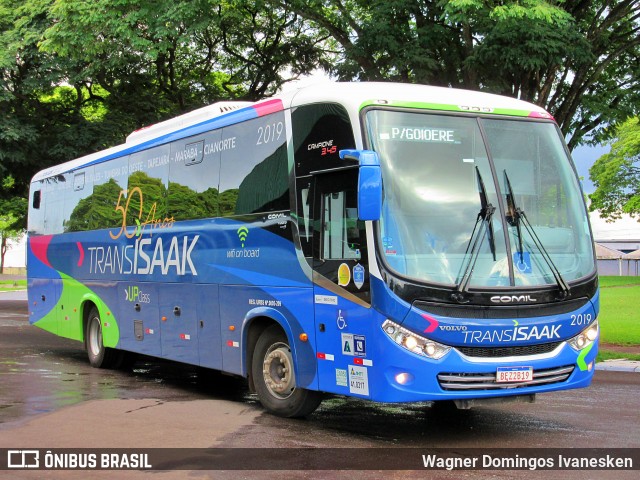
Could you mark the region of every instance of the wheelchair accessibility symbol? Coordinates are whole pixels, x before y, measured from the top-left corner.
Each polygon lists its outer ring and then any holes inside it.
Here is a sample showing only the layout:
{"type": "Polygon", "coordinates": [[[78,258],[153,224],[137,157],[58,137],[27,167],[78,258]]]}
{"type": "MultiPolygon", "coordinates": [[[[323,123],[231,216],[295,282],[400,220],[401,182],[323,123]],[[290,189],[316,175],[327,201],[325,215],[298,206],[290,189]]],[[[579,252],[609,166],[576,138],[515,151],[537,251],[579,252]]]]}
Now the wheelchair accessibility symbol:
{"type": "Polygon", "coordinates": [[[338,310],[337,317],[337,326],[339,330],[342,330],[347,327],[346,317],[343,313],[342,310],[338,310]]]}
{"type": "Polygon", "coordinates": [[[520,273],[524,274],[528,274],[532,273],[532,267],[531,260],[529,252],[524,252],[520,253],[516,251],[513,255],[513,261],[515,269],[520,273]]]}

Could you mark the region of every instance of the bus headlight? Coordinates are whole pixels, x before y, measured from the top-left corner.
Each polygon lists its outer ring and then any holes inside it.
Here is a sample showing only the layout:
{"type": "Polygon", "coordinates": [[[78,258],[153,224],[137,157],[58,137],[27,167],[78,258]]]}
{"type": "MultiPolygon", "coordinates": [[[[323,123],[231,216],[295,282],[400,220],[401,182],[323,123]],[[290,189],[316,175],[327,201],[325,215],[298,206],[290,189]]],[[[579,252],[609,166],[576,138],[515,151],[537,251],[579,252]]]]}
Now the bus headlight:
{"type": "Polygon", "coordinates": [[[413,353],[437,360],[443,357],[452,348],[450,347],[428,339],[414,333],[387,319],[383,324],[382,328],[389,337],[399,345],[413,353]]]}
{"type": "Polygon", "coordinates": [[[598,321],[596,320],[584,330],[574,337],[568,340],[568,342],[574,350],[579,351],[583,349],[589,345],[594,342],[598,335],[599,331],[598,321]]]}

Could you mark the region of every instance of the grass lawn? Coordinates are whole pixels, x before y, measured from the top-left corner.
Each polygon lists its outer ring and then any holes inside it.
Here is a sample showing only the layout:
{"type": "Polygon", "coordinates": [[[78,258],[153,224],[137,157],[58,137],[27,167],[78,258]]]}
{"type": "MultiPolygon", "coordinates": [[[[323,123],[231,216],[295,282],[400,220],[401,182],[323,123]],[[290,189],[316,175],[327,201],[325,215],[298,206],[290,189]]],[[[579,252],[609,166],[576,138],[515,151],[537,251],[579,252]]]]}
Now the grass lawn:
{"type": "Polygon", "coordinates": [[[596,361],[599,362],[612,359],[623,359],[636,361],[640,361],[640,354],[623,353],[619,352],[615,352],[604,350],[599,350],[596,361]]]}
{"type": "Polygon", "coordinates": [[[620,286],[627,286],[640,285],[640,277],[630,276],[600,276],[599,278],[600,288],[606,288],[620,286]]]}
{"type": "Polygon", "coordinates": [[[27,285],[27,280],[4,280],[0,282],[0,292],[6,291],[21,290],[26,289],[27,285]]]}
{"type": "MultiPolygon", "coordinates": [[[[600,308],[599,321],[601,333],[601,342],[619,345],[640,345],[640,277],[612,277],[602,276],[600,280],[600,308]]],[[[613,358],[626,358],[632,360],[640,360],[640,355],[601,350],[598,356],[598,361],[613,358]]]]}
{"type": "Polygon", "coordinates": [[[600,312],[599,319],[601,331],[601,342],[622,345],[640,345],[640,277],[600,277],[601,292],[600,297],[600,312]]]}

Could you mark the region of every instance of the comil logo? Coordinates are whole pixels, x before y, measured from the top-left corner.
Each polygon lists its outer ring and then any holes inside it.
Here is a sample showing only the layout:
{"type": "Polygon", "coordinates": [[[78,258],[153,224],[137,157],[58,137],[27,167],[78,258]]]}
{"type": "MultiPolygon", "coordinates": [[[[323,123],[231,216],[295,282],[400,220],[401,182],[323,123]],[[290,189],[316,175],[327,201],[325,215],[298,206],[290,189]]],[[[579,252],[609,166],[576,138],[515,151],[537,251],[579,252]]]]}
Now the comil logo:
{"type": "Polygon", "coordinates": [[[10,469],[20,469],[39,468],[40,464],[39,459],[39,450],[8,450],[7,455],[7,467],[10,469]]]}
{"type": "Polygon", "coordinates": [[[496,303],[520,303],[533,302],[537,302],[537,299],[532,297],[531,295],[506,295],[502,296],[491,296],[491,302],[496,303]]]}
{"type": "Polygon", "coordinates": [[[247,239],[249,232],[248,228],[244,226],[238,229],[237,232],[238,237],[241,243],[242,248],[244,248],[246,239],[247,239]]]}

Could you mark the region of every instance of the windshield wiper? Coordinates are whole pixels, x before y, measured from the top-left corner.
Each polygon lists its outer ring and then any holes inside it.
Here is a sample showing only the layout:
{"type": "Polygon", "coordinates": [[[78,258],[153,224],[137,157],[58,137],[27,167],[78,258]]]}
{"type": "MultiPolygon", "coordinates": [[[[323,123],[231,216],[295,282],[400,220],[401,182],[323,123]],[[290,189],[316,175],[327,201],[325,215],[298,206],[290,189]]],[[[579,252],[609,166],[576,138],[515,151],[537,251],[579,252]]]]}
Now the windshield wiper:
{"type": "Polygon", "coordinates": [[[504,174],[505,184],[507,192],[506,199],[507,206],[506,219],[509,225],[516,227],[518,239],[518,252],[520,257],[520,261],[523,262],[523,241],[522,237],[521,224],[523,224],[552,273],[561,293],[561,298],[566,298],[570,292],[570,288],[557,267],[546,250],[529,221],[524,211],[516,205],[515,198],[507,172],[504,169],[504,174]]]}
{"type": "Polygon", "coordinates": [[[456,287],[455,292],[452,296],[458,303],[463,303],[464,299],[464,293],[466,292],[475,267],[480,250],[485,238],[488,236],[490,249],[495,262],[496,258],[496,252],[493,228],[491,220],[496,208],[489,202],[484,182],[478,167],[476,165],[476,173],[481,206],[468,244],[465,253],[465,258],[470,254],[464,268],[460,282],[456,287]]]}

